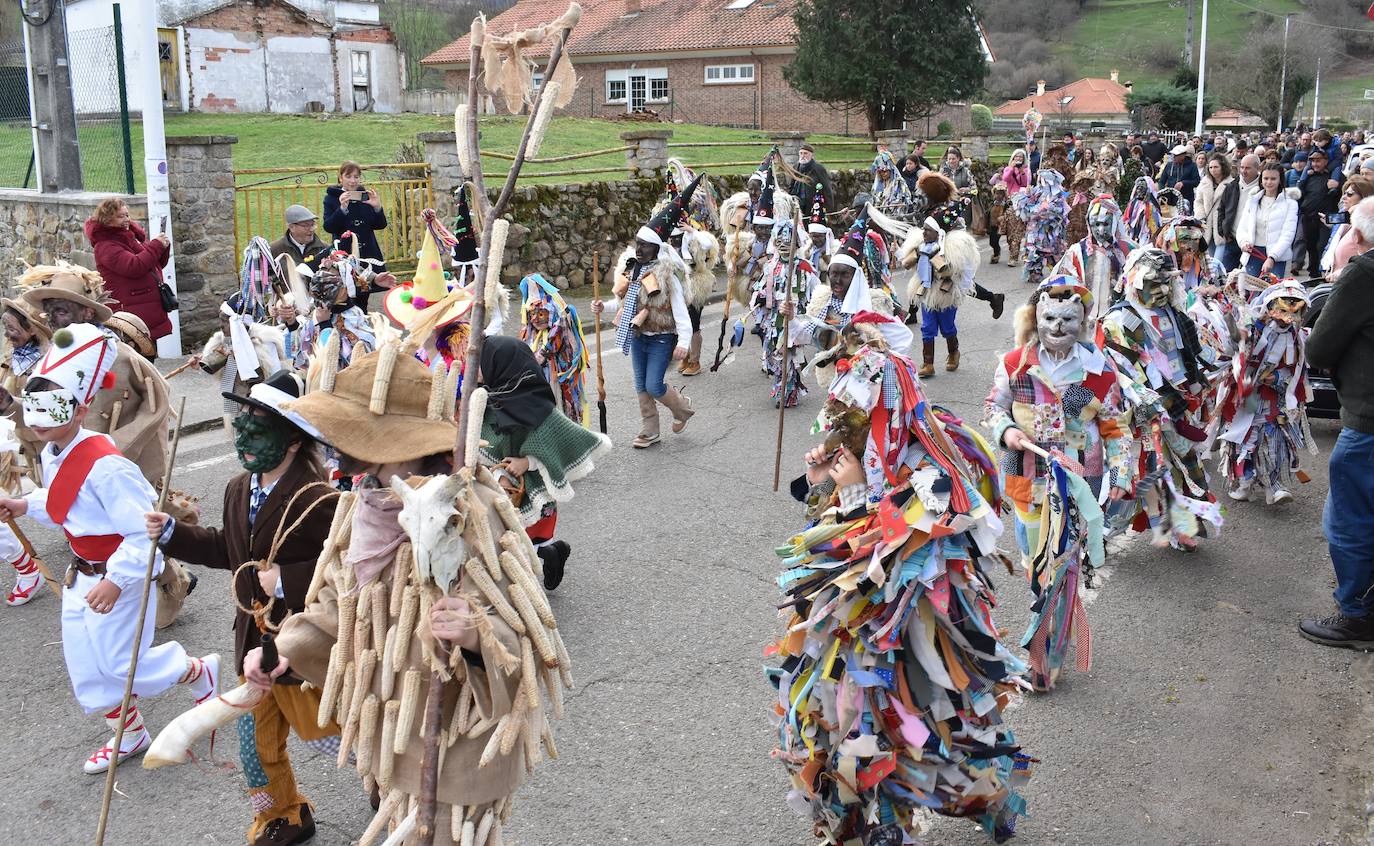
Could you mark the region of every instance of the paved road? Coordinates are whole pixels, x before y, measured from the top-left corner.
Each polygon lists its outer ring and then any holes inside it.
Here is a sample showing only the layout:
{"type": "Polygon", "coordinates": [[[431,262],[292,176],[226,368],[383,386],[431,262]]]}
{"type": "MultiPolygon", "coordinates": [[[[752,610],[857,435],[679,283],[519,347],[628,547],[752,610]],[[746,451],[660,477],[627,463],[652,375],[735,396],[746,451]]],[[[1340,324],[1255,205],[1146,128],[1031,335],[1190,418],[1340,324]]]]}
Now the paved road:
{"type": "MultiPolygon", "coordinates": [[[[785,778],[772,760],[761,652],[776,630],[773,546],[799,523],[798,506],[770,489],[777,418],[750,350],[721,372],[685,380],[700,412],[686,432],[647,452],[627,448],[637,426],[627,360],[609,353],[606,362],[614,453],[580,489],[561,522],[575,551],[568,579],[552,599],[574,660],[578,685],[558,734],[562,758],[544,766],[520,795],[512,841],[567,846],[614,844],[797,846],[811,843],[807,824],[783,807],[785,778]]],[[[1331,580],[1318,525],[1326,471],[1321,457],[1312,466],[1314,479],[1288,507],[1231,506],[1224,535],[1190,557],[1131,543],[1113,556],[1114,574],[1090,609],[1096,664],[1091,674],[1072,675],[1052,696],[1029,699],[1009,716],[1018,736],[1042,762],[1026,793],[1032,815],[1022,823],[1020,842],[1108,846],[1138,844],[1302,846],[1359,842],[1370,766],[1374,664],[1367,656],[1323,649],[1296,637],[1297,616],[1328,609],[1331,580]]],[[[0,831],[6,842],[83,843],[94,830],[102,781],[79,773],[80,762],[108,733],[76,710],[62,665],[56,601],[46,596],[23,609],[0,608],[0,641],[9,646],[0,670],[0,762],[0,831]]],[[[115,844],[239,844],[247,818],[232,729],[219,739],[214,760],[157,773],[131,768],[121,777],[108,842],[115,844]]],[[[1009,347],[1010,313],[994,324],[984,303],[972,302],[963,309],[964,367],[929,381],[929,395],[976,420],[997,352],[1009,347]]],[[[370,813],[355,776],[296,747],[300,780],[317,804],[321,845],[343,846],[362,830],[370,813]]],[[[206,572],[180,623],[165,633],[199,653],[232,649],[228,577],[206,572]]],[[[197,491],[208,514],[219,515],[223,485],[236,466],[221,433],[208,432],[184,440],[177,484],[197,491]]],[[[814,393],[786,417],[784,479],[797,472],[820,397],[814,393]]],[[[1016,637],[1026,623],[1029,593],[1018,580],[1003,576],[999,620],[1016,637]]],[[[938,821],[930,842],[963,846],[990,842],[968,822],[938,821]]],[[[187,703],[176,691],[144,704],[149,725],[162,726],[187,703]]],[[[1001,265],[984,272],[984,282],[1021,300],[1026,289],[1001,265]]],[[[1336,428],[1318,423],[1318,442],[1329,452],[1336,428]]],[[[43,535],[43,547],[58,560],[56,539],[43,535]]],[[[707,325],[719,323],[719,305],[707,314],[707,325]]]]}

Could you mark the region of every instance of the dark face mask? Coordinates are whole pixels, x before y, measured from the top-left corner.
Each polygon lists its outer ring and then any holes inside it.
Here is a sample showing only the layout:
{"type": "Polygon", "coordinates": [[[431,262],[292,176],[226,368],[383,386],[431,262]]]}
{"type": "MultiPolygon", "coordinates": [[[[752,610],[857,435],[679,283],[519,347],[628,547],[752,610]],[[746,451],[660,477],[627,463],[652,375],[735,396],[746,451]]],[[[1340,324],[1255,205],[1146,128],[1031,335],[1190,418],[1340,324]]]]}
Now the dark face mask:
{"type": "Polygon", "coordinates": [[[292,441],[291,435],[269,418],[255,415],[250,412],[243,412],[232,421],[235,432],[235,447],[240,464],[251,473],[260,473],[270,471],[280,466],[285,459],[292,441]],[[245,455],[252,455],[250,461],[245,455]]]}

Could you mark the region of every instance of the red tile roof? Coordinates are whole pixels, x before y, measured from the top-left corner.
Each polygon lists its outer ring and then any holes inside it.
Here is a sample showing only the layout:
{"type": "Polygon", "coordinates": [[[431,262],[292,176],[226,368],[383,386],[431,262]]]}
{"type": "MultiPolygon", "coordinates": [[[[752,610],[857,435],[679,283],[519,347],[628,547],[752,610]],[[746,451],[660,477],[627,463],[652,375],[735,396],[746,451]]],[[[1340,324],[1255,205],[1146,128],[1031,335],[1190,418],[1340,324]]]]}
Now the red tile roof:
{"type": "Polygon", "coordinates": [[[1083,78],[1060,88],[1046,91],[1045,95],[1034,95],[1005,103],[993,111],[996,115],[1006,117],[1021,117],[1033,104],[1043,115],[1050,116],[1058,114],[1081,115],[1124,115],[1128,113],[1125,101],[1129,91],[1125,86],[1109,79],[1095,78],[1083,78]],[[1060,102],[1067,97],[1072,98],[1061,107],[1060,102]]]}
{"type": "MultiPolygon", "coordinates": [[[[582,0],[582,15],[567,48],[573,58],[612,54],[758,48],[794,45],[796,29],[793,18],[797,0],[754,0],[746,8],[728,9],[733,0],[641,0],[639,14],[625,16],[626,0],[582,0]]],[[[567,0],[522,0],[487,23],[489,31],[499,34],[527,28],[554,20],[567,9],[567,0]]],[[[466,35],[422,59],[423,65],[466,65],[470,56],[470,38],[466,35]]],[[[547,50],[532,50],[529,56],[547,55],[547,50]]]]}

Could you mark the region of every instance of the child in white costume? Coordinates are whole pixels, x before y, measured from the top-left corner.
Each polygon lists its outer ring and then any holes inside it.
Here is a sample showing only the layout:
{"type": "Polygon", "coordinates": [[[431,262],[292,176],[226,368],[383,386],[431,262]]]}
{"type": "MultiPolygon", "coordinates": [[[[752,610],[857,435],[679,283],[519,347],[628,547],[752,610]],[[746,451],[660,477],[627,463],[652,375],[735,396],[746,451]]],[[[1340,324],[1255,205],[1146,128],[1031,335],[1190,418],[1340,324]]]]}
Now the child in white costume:
{"type": "MultiPolygon", "coordinates": [[[[55,333],[53,342],[35,367],[22,395],[24,421],[45,444],[41,454],[43,485],[21,499],[0,498],[0,519],[27,514],[43,525],[62,528],[75,555],[62,598],[62,634],[64,655],[77,702],[89,714],[100,714],[116,730],[143,589],[149,543],[144,527],[144,513],[153,509],[155,492],[134,463],[120,454],[109,437],[81,428],[93,396],[107,381],[116,356],[115,343],[92,324],[74,324],[55,333]]],[[[169,642],[152,648],[157,590],[149,598],[133,691],[135,696],[155,695],[177,684],[188,684],[198,704],[217,692],[219,656],[190,657],[179,643],[169,642]]],[[[144,751],[152,742],[135,704],[131,703],[121,744],[120,761],[144,751]]],[[[113,738],[87,759],[84,772],[99,773],[109,769],[113,738]]],[[[163,564],[159,557],[154,576],[163,564]]]]}

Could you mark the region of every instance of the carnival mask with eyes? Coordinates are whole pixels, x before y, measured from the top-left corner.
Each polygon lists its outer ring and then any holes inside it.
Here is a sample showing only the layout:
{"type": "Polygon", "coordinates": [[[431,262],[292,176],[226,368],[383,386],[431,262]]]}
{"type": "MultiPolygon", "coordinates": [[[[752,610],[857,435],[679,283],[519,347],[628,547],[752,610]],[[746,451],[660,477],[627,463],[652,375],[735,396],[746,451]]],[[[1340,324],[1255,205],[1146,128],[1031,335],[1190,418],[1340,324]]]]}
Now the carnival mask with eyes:
{"type": "Polygon", "coordinates": [[[1176,273],[1172,257],[1165,251],[1155,248],[1149,248],[1135,263],[1129,272],[1132,288],[1143,305],[1154,308],[1166,306],[1172,302],[1172,296],[1176,273]]]}
{"type": "Polygon", "coordinates": [[[777,229],[773,237],[777,254],[784,259],[790,259],[792,255],[794,239],[790,228],[777,229]]]}
{"type": "Polygon", "coordinates": [[[1062,358],[1070,352],[1081,336],[1084,325],[1084,310],[1082,302],[1077,296],[1056,297],[1048,294],[1042,294],[1036,307],[1037,334],[1041,344],[1056,358],[1062,358]]]}
{"type": "Polygon", "coordinates": [[[1137,179],[1133,187],[1131,197],[1132,200],[1143,200],[1147,198],[1149,190],[1148,181],[1143,177],[1137,179]]]}
{"type": "Polygon", "coordinates": [[[1266,314],[1269,320],[1290,327],[1302,325],[1307,304],[1300,299],[1287,297],[1279,297],[1269,304],[1266,314]]]}
{"type": "Polygon", "coordinates": [[[309,285],[311,296],[317,304],[328,306],[330,311],[337,314],[345,310],[351,305],[346,288],[339,273],[332,269],[320,269],[310,280],[309,285]]]}
{"type": "Polygon", "coordinates": [[[281,465],[293,440],[289,431],[284,425],[269,417],[245,410],[233,419],[235,449],[241,465],[250,472],[255,473],[270,471],[281,465]]]}
{"type": "Polygon", "coordinates": [[[844,299],[855,276],[855,268],[844,264],[832,263],[829,269],[828,276],[832,295],[840,300],[844,299]]]}
{"type": "Polygon", "coordinates": [[[1203,230],[1199,227],[1189,225],[1178,227],[1176,231],[1176,236],[1181,249],[1195,253],[1201,253],[1204,236],[1203,230]]]}
{"type": "Polygon", "coordinates": [[[1088,220],[1090,232],[1093,239],[1099,245],[1106,246],[1113,243],[1116,226],[1116,215],[1103,206],[1097,206],[1095,211],[1091,213],[1088,220]]]}
{"type": "Polygon", "coordinates": [[[532,326],[537,330],[547,330],[551,323],[549,311],[544,306],[532,306],[530,310],[530,321],[532,326]]]}

